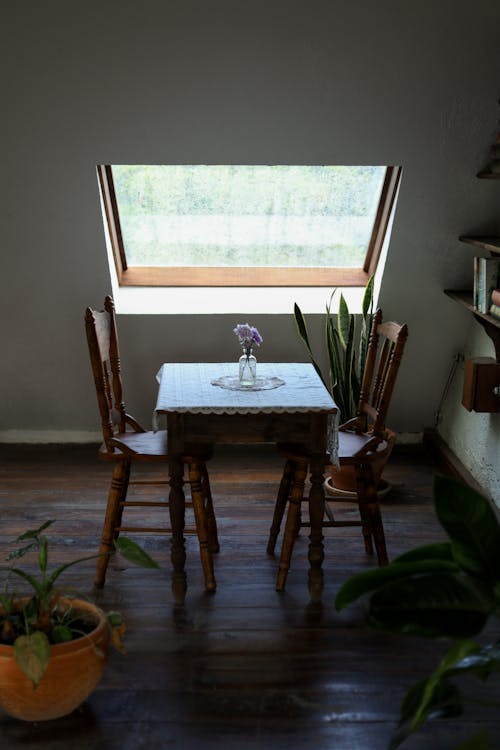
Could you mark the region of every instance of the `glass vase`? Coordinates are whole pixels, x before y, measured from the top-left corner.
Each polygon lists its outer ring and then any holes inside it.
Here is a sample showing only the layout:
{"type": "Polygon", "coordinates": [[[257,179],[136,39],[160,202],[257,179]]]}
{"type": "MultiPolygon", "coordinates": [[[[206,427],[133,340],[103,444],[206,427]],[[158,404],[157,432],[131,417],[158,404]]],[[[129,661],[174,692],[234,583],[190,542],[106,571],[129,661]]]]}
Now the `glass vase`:
{"type": "Polygon", "coordinates": [[[239,381],[242,386],[250,387],[255,385],[256,381],[256,367],[257,361],[255,357],[251,352],[245,353],[239,358],[239,381]]]}

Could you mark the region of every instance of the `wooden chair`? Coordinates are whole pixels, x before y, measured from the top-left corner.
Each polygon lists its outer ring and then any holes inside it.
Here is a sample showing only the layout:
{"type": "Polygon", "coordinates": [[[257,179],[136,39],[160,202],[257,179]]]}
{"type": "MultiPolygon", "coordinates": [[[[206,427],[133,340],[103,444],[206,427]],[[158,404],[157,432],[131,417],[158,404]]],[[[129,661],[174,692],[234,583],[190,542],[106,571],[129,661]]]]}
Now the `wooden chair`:
{"type": "MultiPolygon", "coordinates": [[[[122,516],[125,506],[168,508],[172,514],[168,501],[127,501],[128,484],[168,484],[167,480],[146,480],[130,482],[132,464],[156,462],[168,468],[167,439],[166,430],[146,431],[133,417],[126,413],[123,395],[119,349],[114,304],[111,296],[106,296],[102,312],[86,308],[85,323],[90,357],[95,384],[104,440],[99,450],[100,458],[115,463],[110,486],[94,583],[97,588],[104,585],[110,550],[114,549],[113,542],[121,532],[140,532],[171,533],[171,527],[122,526],[122,516]]],[[[219,549],[216,524],[206,463],[211,454],[211,449],[198,447],[195,454],[183,456],[183,461],[188,466],[191,500],[185,506],[194,508],[195,528],[186,528],[184,533],[197,533],[201,557],[207,589],[215,589],[212,554],[219,549]]]]}
{"type": "MultiPolygon", "coordinates": [[[[386,417],[408,333],[407,326],[392,322],[382,323],[382,313],[380,309],[374,314],[361,390],[357,416],[339,427],[339,465],[354,467],[357,498],[360,520],[336,520],[330,505],[335,498],[325,497],[326,518],[323,527],[350,526],[361,526],[366,552],[372,555],[374,542],[379,565],[385,565],[388,561],[383,524],[378,501],[377,488],[380,472],[373,467],[388,456],[390,449],[386,431],[386,417]]],[[[304,489],[309,466],[309,457],[301,446],[289,445],[278,445],[286,458],[284,469],[278,492],[267,548],[269,554],[273,554],[287,504],[288,508],[277,581],[277,590],[284,590],[295,540],[301,527],[310,525],[301,521],[301,504],[304,500],[304,489]]],[[[331,459],[327,456],[327,465],[331,459]]]]}

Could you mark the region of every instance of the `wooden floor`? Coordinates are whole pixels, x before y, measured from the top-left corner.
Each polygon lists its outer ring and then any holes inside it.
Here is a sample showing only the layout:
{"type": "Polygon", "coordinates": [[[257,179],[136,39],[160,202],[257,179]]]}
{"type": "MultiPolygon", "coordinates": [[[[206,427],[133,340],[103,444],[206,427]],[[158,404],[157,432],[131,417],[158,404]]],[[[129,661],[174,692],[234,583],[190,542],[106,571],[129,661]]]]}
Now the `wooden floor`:
{"type": "MultiPolygon", "coordinates": [[[[161,564],[159,572],[134,568],[115,557],[110,566],[106,585],[95,597],[104,609],[120,609],[127,620],[127,657],[113,652],[100,686],[75,714],[57,721],[35,724],[19,722],[0,713],[0,749],[147,750],[155,748],[261,750],[383,750],[397,719],[400,701],[407,687],[434,666],[443,647],[433,642],[376,633],[364,626],[362,605],[355,605],[339,615],[333,608],[334,595],[345,578],[374,564],[364,553],[359,528],[326,530],[325,587],[322,606],[310,607],[307,586],[307,537],[303,533],[297,543],[285,594],[274,591],[277,559],[266,556],[265,549],[281,461],[270,446],[247,449],[232,447],[219,450],[209,466],[221,544],[216,560],[217,592],[204,593],[196,537],[188,537],[188,592],[184,608],[175,610],[171,593],[168,537],[150,535],[141,540],[161,564]]],[[[56,564],[96,549],[103,516],[110,466],[99,462],[94,447],[0,447],[0,542],[3,550],[16,535],[54,517],[52,560],[56,564]]],[[[436,468],[425,452],[395,451],[385,475],[393,488],[382,504],[390,557],[415,545],[444,538],[431,509],[431,485],[436,468]]],[[[457,721],[437,723],[403,745],[408,750],[449,750],[482,726],[490,728],[496,749],[500,747],[499,721],[493,726],[482,708],[457,721]]],[[[68,573],[65,581],[92,595],[93,563],[86,563],[68,573]]],[[[132,490],[140,495],[153,494],[151,487],[132,490]]]]}

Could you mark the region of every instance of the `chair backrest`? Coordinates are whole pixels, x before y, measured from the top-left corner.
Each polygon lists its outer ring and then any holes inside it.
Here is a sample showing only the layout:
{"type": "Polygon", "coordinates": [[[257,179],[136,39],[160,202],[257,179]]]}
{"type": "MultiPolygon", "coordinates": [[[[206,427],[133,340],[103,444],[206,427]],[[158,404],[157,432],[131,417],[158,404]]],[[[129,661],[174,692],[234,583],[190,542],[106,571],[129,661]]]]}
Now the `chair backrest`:
{"type": "Polygon", "coordinates": [[[382,311],[378,309],[373,318],[358,408],[358,429],[371,432],[375,435],[382,435],[386,425],[386,418],[408,334],[407,324],[402,325],[396,322],[382,322],[382,311]]]}
{"type": "MultiPolygon", "coordinates": [[[[104,441],[108,446],[108,441],[112,439],[115,433],[125,433],[125,407],[123,399],[119,349],[114,304],[113,299],[108,295],[104,302],[104,310],[97,311],[87,307],[85,315],[85,324],[90,357],[101,420],[104,441]]],[[[110,450],[114,450],[113,446],[109,446],[110,450]]]]}

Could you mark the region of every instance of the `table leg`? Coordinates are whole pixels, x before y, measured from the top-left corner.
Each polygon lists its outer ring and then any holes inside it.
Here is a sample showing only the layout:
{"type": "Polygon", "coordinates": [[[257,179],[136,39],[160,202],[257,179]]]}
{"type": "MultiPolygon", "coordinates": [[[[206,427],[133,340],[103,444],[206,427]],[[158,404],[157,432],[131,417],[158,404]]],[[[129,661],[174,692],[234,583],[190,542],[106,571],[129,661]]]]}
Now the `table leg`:
{"type": "Polygon", "coordinates": [[[322,565],[324,557],[323,535],[322,530],[323,524],[325,500],[323,483],[324,479],[324,465],[325,461],[324,454],[314,453],[310,457],[311,484],[309,496],[310,534],[310,540],[308,557],[310,566],[309,575],[309,589],[311,601],[316,602],[320,601],[323,588],[323,574],[322,565]]]}
{"type": "Polygon", "coordinates": [[[173,568],[172,585],[172,591],[176,605],[183,605],[187,588],[187,582],[185,570],[186,555],[184,534],[185,522],[185,497],[183,487],[183,462],[181,456],[170,456],[169,465],[170,488],[169,507],[172,535],[171,558],[173,568]]]}

